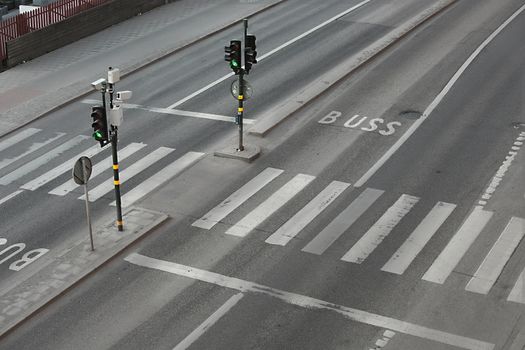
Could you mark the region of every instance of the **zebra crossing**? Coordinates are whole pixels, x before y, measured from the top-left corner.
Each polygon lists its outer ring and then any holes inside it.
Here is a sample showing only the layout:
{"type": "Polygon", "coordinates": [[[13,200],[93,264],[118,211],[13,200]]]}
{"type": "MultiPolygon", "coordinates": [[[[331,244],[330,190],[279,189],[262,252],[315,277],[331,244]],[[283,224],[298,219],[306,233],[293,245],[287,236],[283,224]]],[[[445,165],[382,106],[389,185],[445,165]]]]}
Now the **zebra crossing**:
{"type": "MultiPolygon", "coordinates": [[[[420,279],[437,284],[443,284],[449,277],[492,219],[494,213],[476,206],[466,217],[463,222],[420,279]]],[[[472,276],[464,289],[469,292],[485,295],[489,293],[525,235],[525,218],[510,217],[507,224],[500,233],[499,237],[472,276]]],[[[436,202],[423,218],[382,267],[381,271],[396,275],[403,275],[410,267],[432,238],[457,208],[456,204],[444,202],[436,202]]],[[[364,264],[384,240],[413,208],[417,206],[420,198],[407,194],[401,194],[382,214],[339,260],[354,264],[364,264]]],[[[323,228],[300,250],[305,253],[320,255],[342,238],[355,222],[368,211],[377,207],[385,191],[372,188],[365,188],[329,223],[323,228]]],[[[291,241],[317,217],[334,203],[339,196],[354,189],[348,182],[332,181],[303,206],[296,208],[296,212],[274,232],[269,233],[264,243],[277,246],[285,246],[291,241]]],[[[245,237],[289,202],[298,194],[315,181],[314,175],[298,174],[271,194],[250,212],[227,229],[223,234],[241,237],[245,237]]],[[[193,223],[192,226],[207,230],[211,229],[277,178],[285,173],[282,169],[266,168],[193,223]]],[[[512,288],[507,300],[525,304],[525,268],[512,288]]]]}
{"type": "MultiPolygon", "coordinates": [[[[97,184],[90,192],[90,201],[95,202],[113,190],[113,176],[105,178],[103,182],[98,183],[104,174],[109,175],[112,168],[112,157],[109,147],[101,148],[98,144],[94,145],[88,136],[82,135],[69,136],[65,133],[54,133],[47,135],[43,130],[35,128],[27,128],[5,139],[0,142],[0,186],[10,186],[20,184],[17,190],[0,199],[0,205],[7,202],[25,191],[35,191],[52,182],[57,181],[65,174],[69,174],[76,160],[81,156],[94,157],[100,154],[105,155],[103,159],[96,162],[93,167],[90,182],[97,184]]],[[[134,187],[126,190],[122,198],[123,207],[130,206],[158,187],[198,162],[206,154],[199,152],[187,152],[167,165],[161,170],[134,187]]],[[[131,143],[126,145],[119,150],[119,161],[140,157],[135,161],[127,161],[127,165],[120,173],[120,180],[121,184],[134,178],[139,174],[144,175],[149,167],[167,158],[176,149],[165,147],[159,147],[154,149],[143,143],[131,143]]],[[[79,186],[69,177],[66,181],[48,191],[50,195],[62,197],[73,193],[79,186]]],[[[77,198],[84,201],[84,195],[77,198]]]]}

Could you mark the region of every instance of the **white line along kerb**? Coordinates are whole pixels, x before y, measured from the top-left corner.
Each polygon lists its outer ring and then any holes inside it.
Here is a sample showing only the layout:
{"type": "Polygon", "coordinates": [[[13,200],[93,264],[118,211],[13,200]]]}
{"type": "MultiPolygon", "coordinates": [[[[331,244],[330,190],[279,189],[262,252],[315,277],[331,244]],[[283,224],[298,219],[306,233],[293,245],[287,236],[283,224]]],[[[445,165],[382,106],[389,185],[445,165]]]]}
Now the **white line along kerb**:
{"type": "Polygon", "coordinates": [[[472,63],[485,47],[523,11],[525,10],[525,4],[520,8],[489,36],[469,57],[441,91],[423,113],[421,117],[412,124],[409,128],[383,156],[354,184],[354,187],[360,187],[378,171],[391,156],[395,153],[429,116],[443,99],[468,67],[472,63]]]}
{"type": "MultiPolygon", "coordinates": [[[[259,62],[303,38],[324,27],[329,24],[350,13],[354,11],[368,3],[373,0],[365,0],[340,13],[315,27],[292,39],[288,41],[267,53],[258,57],[258,62],[259,62]]],[[[204,92],[213,87],[224,81],[235,74],[232,72],[220,78],[195,92],[182,99],[167,107],[167,109],[173,109],[204,92]]]]}

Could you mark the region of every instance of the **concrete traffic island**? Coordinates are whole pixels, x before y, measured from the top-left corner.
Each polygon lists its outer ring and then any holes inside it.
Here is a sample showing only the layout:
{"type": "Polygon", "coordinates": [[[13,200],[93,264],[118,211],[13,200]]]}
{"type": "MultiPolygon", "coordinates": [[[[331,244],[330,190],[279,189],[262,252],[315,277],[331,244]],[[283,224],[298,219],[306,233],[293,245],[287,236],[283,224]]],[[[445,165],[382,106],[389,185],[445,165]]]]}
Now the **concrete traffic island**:
{"type": "Polygon", "coordinates": [[[255,145],[251,144],[244,145],[244,150],[239,152],[238,148],[238,144],[234,145],[232,144],[218,151],[214,151],[214,155],[218,157],[228,158],[242,160],[247,162],[251,162],[259,157],[261,152],[260,147],[255,145]]]}
{"type": "Polygon", "coordinates": [[[80,240],[52,257],[30,276],[8,290],[4,290],[0,297],[0,338],[19,324],[29,318],[35,313],[81,281],[146,234],[162,223],[168,218],[167,214],[140,208],[133,207],[123,214],[124,232],[117,231],[114,219],[107,222],[94,232],[95,251],[91,251],[91,246],[87,235],[83,232],[80,240]]]}

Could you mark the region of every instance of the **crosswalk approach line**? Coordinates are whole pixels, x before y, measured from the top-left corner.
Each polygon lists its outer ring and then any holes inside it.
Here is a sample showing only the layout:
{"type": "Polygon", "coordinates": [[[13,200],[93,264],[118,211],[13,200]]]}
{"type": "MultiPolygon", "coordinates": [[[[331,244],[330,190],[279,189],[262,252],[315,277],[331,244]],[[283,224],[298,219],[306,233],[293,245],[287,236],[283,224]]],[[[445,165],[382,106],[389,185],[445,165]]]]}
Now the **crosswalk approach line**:
{"type": "Polygon", "coordinates": [[[381,269],[383,271],[402,275],[408,267],[453,211],[457,205],[443,202],[438,202],[414,230],[408,238],[381,269]]]}
{"type": "MultiPolygon", "coordinates": [[[[122,207],[128,207],[168,181],[178,175],[204,157],[206,154],[199,152],[192,152],[190,151],[167,166],[160,170],[154,175],[150,177],[134,188],[126,193],[121,198],[121,203],[122,207]]],[[[116,204],[114,200],[110,205],[115,206],[116,204]]]]}
{"type": "Polygon", "coordinates": [[[192,226],[204,229],[210,229],[250,198],[256,193],[272,181],[278,176],[283,173],[284,170],[268,167],[228,197],[218,205],[205,214],[204,216],[194,222],[192,226]]]}
{"type": "Polygon", "coordinates": [[[363,262],[380,244],[390,233],[401,220],[413,207],[419,200],[418,197],[403,194],[381,217],[351,248],[340,260],[359,264],[363,262]]]}
{"type": "MultiPolygon", "coordinates": [[[[112,169],[113,160],[111,155],[93,165],[92,171],[90,179],[93,179],[104,172],[104,171],[112,169]]],[[[64,196],[79,187],[79,185],[75,183],[73,179],[66,180],[66,182],[50,191],[47,193],[59,196],[64,196]]],[[[119,162],[127,158],[146,146],[146,144],[142,143],[131,143],[119,151],[118,150],[118,154],[119,162]]]]}
{"type": "Polygon", "coordinates": [[[62,137],[67,134],[63,133],[55,133],[55,136],[48,139],[42,142],[34,142],[25,152],[21,153],[16,156],[12,158],[8,158],[0,160],[0,170],[19,160],[40,149],[62,137]]]}
{"type": "Polygon", "coordinates": [[[468,283],[465,290],[481,294],[487,294],[494,284],[508,261],[523,238],[525,233],[525,220],[517,217],[512,217],[494,245],[468,283]]]}
{"type": "Polygon", "coordinates": [[[0,151],[2,151],[31,136],[41,131],[41,129],[31,128],[27,128],[16,134],[2,141],[0,141],[0,151]]]}
{"type": "Polygon", "coordinates": [[[508,301],[524,304],[525,304],[525,268],[524,268],[519,276],[508,297],[507,300],[508,301]]]}
{"type": "Polygon", "coordinates": [[[384,191],[371,188],[367,188],[345,209],[312,240],[302,249],[302,251],[314,254],[321,255],[327,249],[347,230],[352,226],[355,222],[384,192],[384,191]]]}
{"type": "Polygon", "coordinates": [[[102,148],[97,144],[83,151],[54,168],[34,179],[21,186],[22,189],[30,190],[33,191],[52,181],[67,171],[72,169],[77,159],[81,156],[92,157],[103,151],[108,148],[102,148]]]}
{"type": "Polygon", "coordinates": [[[457,265],[481,232],[492,216],[493,212],[488,211],[475,207],[471,213],[459,229],[423,276],[421,279],[439,284],[443,284],[448,277],[457,265]]]}
{"type": "Polygon", "coordinates": [[[33,171],[46,164],[53,159],[59,156],[70,149],[78,145],[83,141],[89,138],[88,136],[78,135],[60,145],[52,150],[37,158],[21,166],[9,173],[5,175],[0,178],[0,185],[7,185],[27,175],[33,171]]]}
{"type": "MultiPolygon", "coordinates": [[[[120,173],[120,179],[121,185],[132,178],[136,175],[145,170],[154,163],[163,158],[175,150],[174,148],[160,147],[159,148],[150,153],[136,162],[127,167],[122,171],[120,173]]],[[[89,201],[94,202],[114,189],[113,177],[111,177],[89,191],[89,201]]],[[[81,195],[78,199],[85,200],[85,195],[81,195]]]]}
{"type": "Polygon", "coordinates": [[[267,199],[257,207],[238,222],[227,230],[226,234],[240,237],[244,237],[250,233],[255,228],[283,206],[316,178],[314,176],[303,174],[298,174],[275,192],[267,199]]]}
{"type": "Polygon", "coordinates": [[[284,246],[292,239],[335,200],[350,184],[345,182],[333,181],[321,192],[274,233],[266,239],[265,243],[284,246]]]}

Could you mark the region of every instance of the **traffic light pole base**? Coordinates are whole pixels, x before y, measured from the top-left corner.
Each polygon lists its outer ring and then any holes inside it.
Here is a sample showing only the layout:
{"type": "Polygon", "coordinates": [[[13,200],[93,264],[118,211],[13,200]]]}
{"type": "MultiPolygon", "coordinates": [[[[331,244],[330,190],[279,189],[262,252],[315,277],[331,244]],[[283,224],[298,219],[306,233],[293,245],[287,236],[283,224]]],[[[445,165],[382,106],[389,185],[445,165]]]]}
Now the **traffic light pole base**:
{"type": "Polygon", "coordinates": [[[248,144],[244,144],[244,150],[239,152],[238,148],[238,144],[234,144],[236,145],[231,145],[223,149],[214,152],[214,155],[218,157],[237,159],[242,160],[247,162],[251,162],[257,158],[258,158],[261,152],[260,147],[255,145],[248,144]]]}

